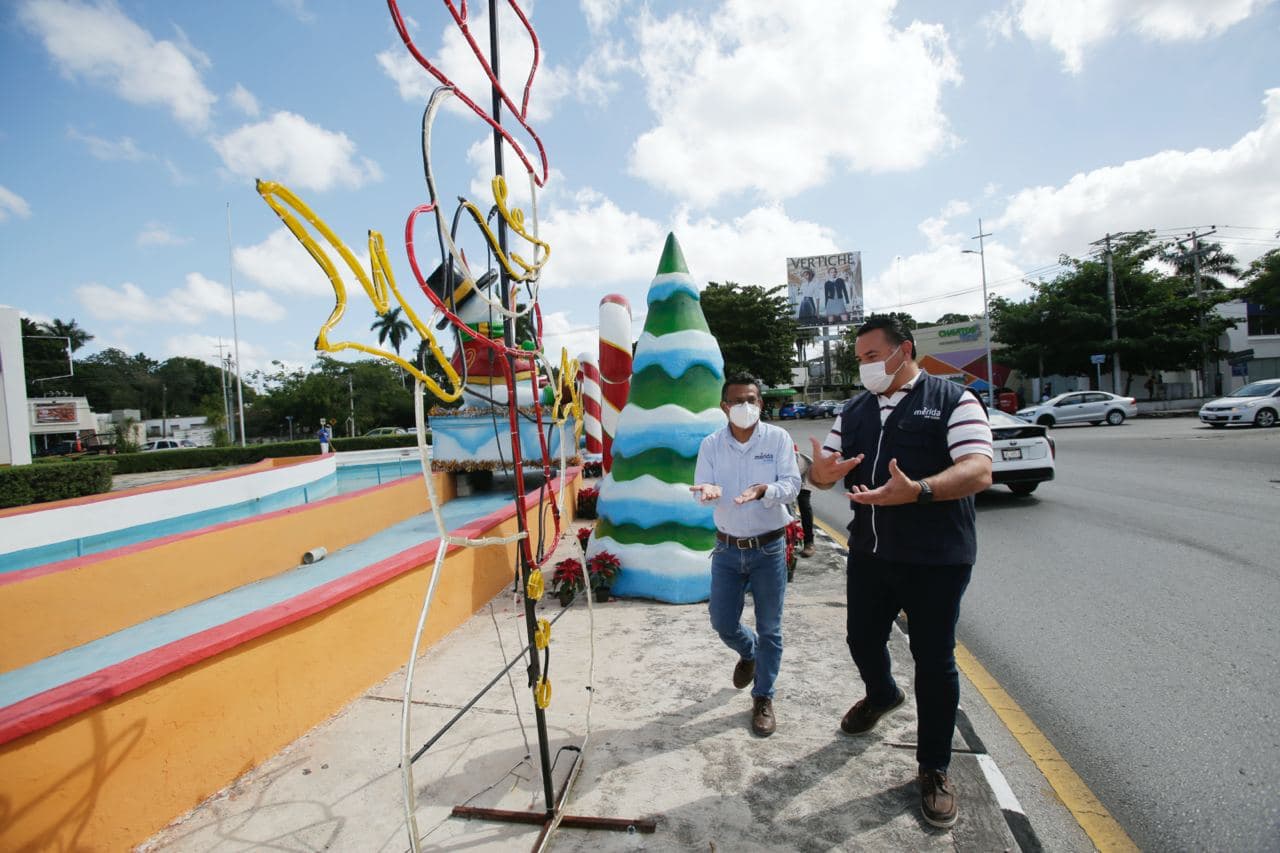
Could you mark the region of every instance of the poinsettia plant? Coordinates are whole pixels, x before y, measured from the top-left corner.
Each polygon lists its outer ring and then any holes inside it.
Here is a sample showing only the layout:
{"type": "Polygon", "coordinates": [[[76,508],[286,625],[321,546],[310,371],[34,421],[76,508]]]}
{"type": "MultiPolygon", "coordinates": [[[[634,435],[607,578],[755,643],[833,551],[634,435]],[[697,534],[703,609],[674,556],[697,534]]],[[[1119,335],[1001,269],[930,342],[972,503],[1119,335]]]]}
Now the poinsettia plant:
{"type": "Polygon", "coordinates": [[[608,551],[599,551],[588,560],[587,567],[593,592],[602,588],[610,588],[620,572],[621,566],[619,558],[608,551]]]}
{"type": "Polygon", "coordinates": [[[597,516],[597,502],[599,494],[598,488],[589,487],[583,488],[578,491],[576,503],[576,515],[581,518],[588,519],[595,519],[597,516]]]}
{"type": "Polygon", "coordinates": [[[803,527],[800,521],[792,521],[785,527],[786,551],[785,557],[789,582],[792,578],[798,561],[797,549],[803,541],[803,527]]]}
{"type": "Polygon", "coordinates": [[[585,551],[587,547],[592,531],[592,528],[583,526],[576,531],[576,536],[581,548],[585,551]]]}
{"type": "Polygon", "coordinates": [[[572,601],[578,592],[585,589],[585,582],[582,562],[576,559],[570,558],[561,561],[555,565],[552,577],[551,591],[560,601],[562,607],[568,606],[572,601]]]}

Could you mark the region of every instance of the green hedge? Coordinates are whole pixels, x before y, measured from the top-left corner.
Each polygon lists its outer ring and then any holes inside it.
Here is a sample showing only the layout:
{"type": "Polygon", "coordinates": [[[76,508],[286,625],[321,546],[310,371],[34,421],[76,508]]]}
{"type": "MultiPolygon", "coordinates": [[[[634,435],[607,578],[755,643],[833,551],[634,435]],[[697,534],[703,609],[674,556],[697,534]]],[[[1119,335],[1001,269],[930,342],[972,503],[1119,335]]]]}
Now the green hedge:
{"type": "MultiPolygon", "coordinates": [[[[117,474],[139,473],[192,468],[208,468],[250,464],[266,458],[274,458],[313,455],[319,452],[319,443],[313,439],[246,446],[212,447],[168,450],[141,453],[119,454],[114,457],[117,474]]],[[[337,438],[332,442],[337,452],[416,446],[417,440],[415,435],[393,435],[373,437],[337,438]]]]}
{"type": "Polygon", "coordinates": [[[112,486],[112,476],[116,467],[114,460],[96,459],[0,468],[0,508],[54,501],[108,492],[112,486]]]}

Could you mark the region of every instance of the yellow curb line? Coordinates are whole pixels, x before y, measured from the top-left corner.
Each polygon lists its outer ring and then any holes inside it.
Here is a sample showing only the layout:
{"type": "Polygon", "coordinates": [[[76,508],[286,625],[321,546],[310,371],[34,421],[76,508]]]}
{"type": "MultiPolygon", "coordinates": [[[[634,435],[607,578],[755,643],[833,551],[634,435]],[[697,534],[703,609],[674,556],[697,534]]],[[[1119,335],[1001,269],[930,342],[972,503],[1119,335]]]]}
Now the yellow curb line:
{"type": "MultiPolygon", "coordinates": [[[[958,667],[973,684],[1050,784],[1061,801],[1065,805],[1099,851],[1135,851],[1139,849],[1119,824],[1031,719],[963,644],[957,643],[956,658],[958,667]]],[[[813,522],[843,547],[847,548],[846,536],[815,517],[813,522]]]]}

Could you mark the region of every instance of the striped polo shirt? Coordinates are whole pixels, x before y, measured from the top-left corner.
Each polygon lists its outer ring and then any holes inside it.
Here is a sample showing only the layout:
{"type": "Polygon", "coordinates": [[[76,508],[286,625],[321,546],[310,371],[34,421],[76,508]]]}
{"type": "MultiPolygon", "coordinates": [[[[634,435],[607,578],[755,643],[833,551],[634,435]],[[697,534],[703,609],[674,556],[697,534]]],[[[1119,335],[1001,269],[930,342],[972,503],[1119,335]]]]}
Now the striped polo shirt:
{"type": "MultiPolygon", "coordinates": [[[[948,449],[953,462],[966,455],[979,454],[993,458],[992,435],[985,407],[973,394],[964,394],[956,405],[948,421],[948,449]]],[[[890,396],[877,395],[882,426],[896,407],[907,395],[921,376],[921,372],[890,396]]],[[[831,431],[824,441],[823,450],[841,453],[841,416],[837,415],[831,431]]]]}

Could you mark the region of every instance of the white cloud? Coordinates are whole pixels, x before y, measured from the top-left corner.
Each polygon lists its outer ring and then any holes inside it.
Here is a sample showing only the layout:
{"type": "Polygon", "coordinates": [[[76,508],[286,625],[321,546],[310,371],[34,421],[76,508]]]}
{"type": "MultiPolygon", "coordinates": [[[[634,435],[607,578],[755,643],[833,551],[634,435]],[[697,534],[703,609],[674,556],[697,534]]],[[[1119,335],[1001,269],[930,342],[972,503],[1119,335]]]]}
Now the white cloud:
{"type": "Polygon", "coordinates": [[[293,113],[282,111],[276,113],[267,121],[244,126],[223,137],[214,140],[213,145],[229,171],[240,177],[278,180],[295,189],[327,190],[336,186],[358,188],[369,182],[381,180],[383,174],[377,164],[367,158],[356,156],[356,146],[345,133],[328,131],[293,113]]]}
{"type": "Polygon", "coordinates": [[[1015,0],[1007,7],[987,18],[988,27],[1006,37],[1011,37],[1015,27],[1031,40],[1047,43],[1062,56],[1064,69],[1074,74],[1083,70],[1085,51],[1108,39],[1132,33],[1151,41],[1189,41],[1215,37],[1265,7],[1272,0],[1215,0],[1209,4],[1201,0],[1045,0],[1015,0]]]}
{"type": "Polygon", "coordinates": [[[140,149],[131,137],[122,137],[118,140],[113,141],[92,135],[83,133],[74,128],[69,128],[67,134],[69,138],[83,143],[91,155],[97,159],[105,161],[126,161],[135,162],[147,159],[151,156],[140,149]]]}
{"type": "MultiPolygon", "coordinates": [[[[567,350],[570,358],[576,358],[580,353],[587,352],[598,357],[599,345],[599,336],[597,318],[593,317],[589,323],[573,324],[566,313],[557,311],[543,313],[543,349],[552,364],[558,366],[561,349],[567,350]]],[[[633,335],[639,335],[639,325],[633,331],[633,335]]]]}
{"type": "Polygon", "coordinates": [[[175,235],[163,224],[149,221],[139,233],[136,239],[137,245],[141,247],[158,246],[167,246],[184,245],[190,242],[190,238],[182,237],[175,235]]]}
{"type": "MultiPolygon", "coordinates": [[[[182,287],[173,289],[160,296],[153,296],[132,282],[123,282],[118,289],[92,282],[78,287],[75,292],[82,305],[95,317],[128,324],[172,323],[176,322],[192,325],[202,322],[209,315],[231,317],[231,297],[229,288],[198,273],[188,273],[182,287]]],[[[242,317],[270,322],[284,318],[285,310],[263,291],[238,291],[236,297],[236,313],[242,317]]]]}
{"type": "MultiPolygon", "coordinates": [[[[419,50],[463,92],[487,110],[490,104],[490,81],[456,24],[448,18],[439,48],[433,55],[420,39],[414,38],[419,50]]],[[[501,78],[505,91],[516,108],[520,108],[533,56],[532,43],[523,27],[506,4],[500,4],[499,30],[503,45],[501,78]]],[[[377,55],[377,62],[387,76],[395,82],[402,99],[423,105],[439,82],[411,56],[402,43],[398,43],[377,55]]],[[[574,82],[566,69],[548,63],[544,54],[539,65],[529,96],[529,122],[537,132],[539,123],[549,119],[558,103],[570,90],[574,82]]],[[[535,170],[540,170],[537,148],[532,139],[512,120],[503,123],[518,141],[535,170]]],[[[487,53],[488,15],[479,13],[478,4],[472,4],[468,24],[472,33],[483,37],[482,43],[487,53]]],[[[444,108],[456,114],[472,114],[459,98],[448,98],[444,108]]]]}
{"type": "Polygon", "coordinates": [[[228,95],[228,100],[243,113],[250,117],[257,117],[260,113],[259,103],[253,94],[238,82],[228,95]]]}
{"type": "Polygon", "coordinates": [[[1223,223],[1271,227],[1280,222],[1280,160],[1274,155],[1280,148],[1280,87],[1266,92],[1263,119],[1259,127],[1224,149],[1166,150],[1147,157],[1075,175],[1062,186],[1029,187],[1012,195],[1003,213],[988,223],[994,232],[1018,235],[1018,256],[1030,262],[1042,262],[1063,252],[1077,256],[1085,251],[1089,243],[1108,232],[1175,227],[1197,223],[1223,223]]]}
{"type": "Polygon", "coordinates": [[[622,43],[614,40],[598,40],[591,52],[574,74],[574,87],[579,98],[589,104],[604,105],[620,88],[620,83],[616,79],[621,72],[636,69],[638,65],[635,59],[628,56],[622,43]]]}
{"type": "Polygon", "coordinates": [[[589,29],[595,36],[608,27],[620,12],[625,0],[579,0],[580,6],[589,29]]]}
{"type": "Polygon", "coordinates": [[[156,39],[110,1],[91,4],[70,0],[29,0],[19,9],[19,17],[25,26],[43,40],[45,48],[65,76],[83,78],[105,86],[130,103],[163,106],[183,125],[196,130],[206,127],[216,97],[205,86],[195,64],[207,64],[207,58],[190,46],[180,31],[178,42],[156,39]]]}
{"type": "Polygon", "coordinates": [[[784,198],[821,184],[834,169],[877,172],[914,169],[953,141],[940,105],[943,87],[961,79],[943,27],[914,22],[901,29],[892,22],[893,0],[852,4],[827,4],[819,11],[810,5],[777,3],[772,0],[741,0],[724,5],[705,22],[681,12],[659,20],[645,12],[638,26],[639,56],[647,86],[647,100],[659,123],[639,137],[631,151],[630,171],[652,184],[694,204],[709,204],[724,196],[751,190],[767,198],[784,198]]]}
{"type": "MultiPolygon", "coordinates": [[[[315,296],[332,296],[333,290],[326,274],[288,229],[282,226],[274,231],[262,242],[248,247],[237,247],[232,251],[236,270],[269,290],[288,295],[315,296]]],[[[364,298],[358,282],[346,263],[321,239],[320,244],[343,278],[351,299],[364,298]]],[[[351,248],[363,270],[368,271],[370,264],[367,249],[359,251],[351,248]]],[[[409,275],[407,268],[402,274],[409,275]]]]}
{"type": "Polygon", "coordinates": [[[306,7],[306,0],[276,0],[276,4],[287,10],[291,14],[300,21],[304,23],[309,23],[315,20],[314,16],[306,7]]]}
{"type": "Polygon", "coordinates": [[[0,184],[0,222],[7,221],[12,214],[22,218],[29,218],[31,214],[30,205],[24,198],[0,184]]]}
{"type": "MultiPolygon", "coordinates": [[[[218,355],[220,343],[224,354],[233,354],[231,335],[219,336],[193,332],[171,335],[165,339],[160,358],[179,357],[195,358],[217,367],[221,367],[218,355]]],[[[239,353],[242,364],[241,377],[250,370],[269,369],[272,356],[267,347],[241,339],[239,343],[239,353]]],[[[233,401],[235,392],[233,371],[230,391],[233,401]]]]}

